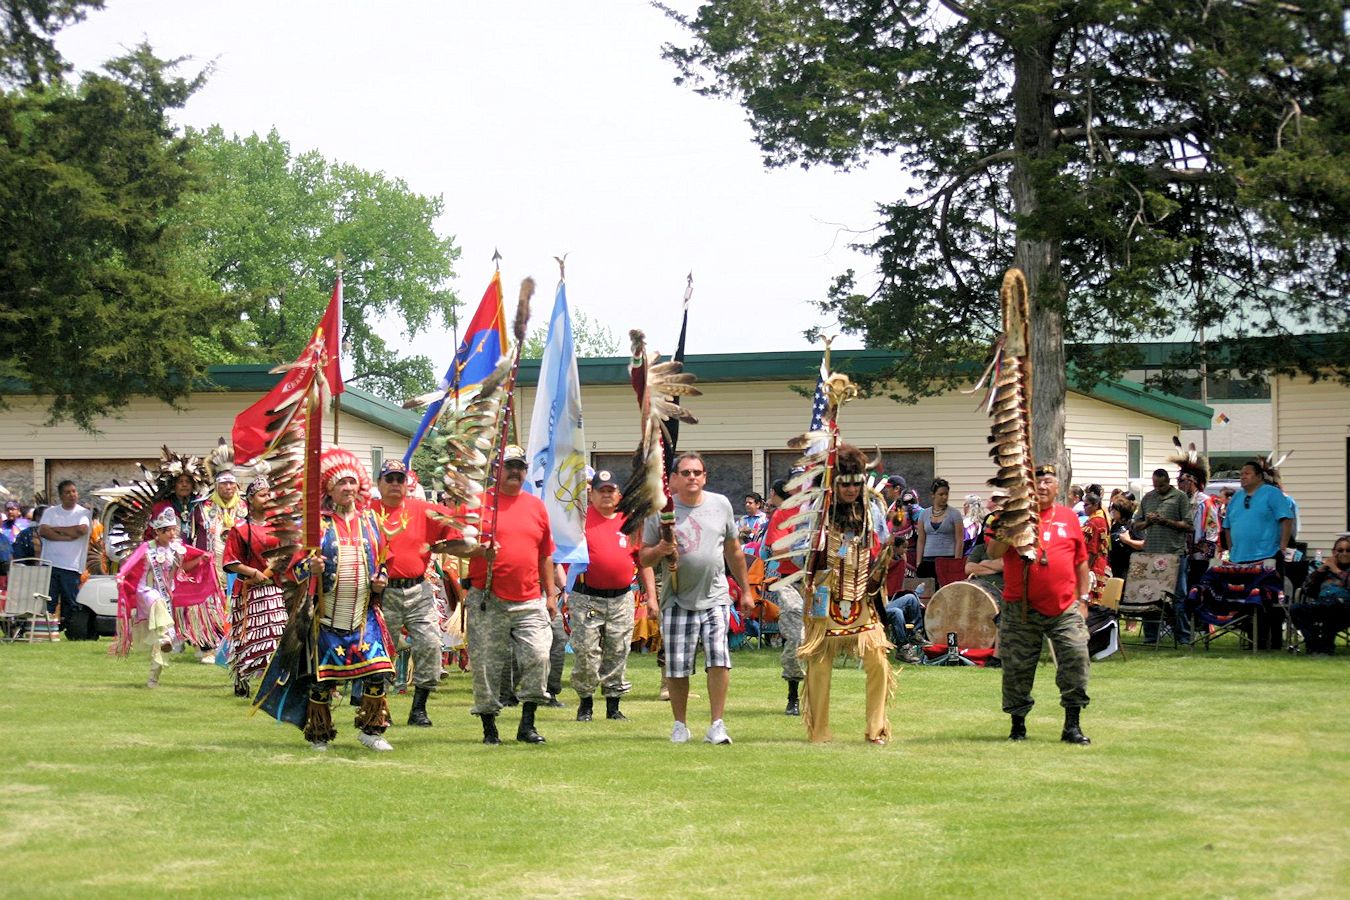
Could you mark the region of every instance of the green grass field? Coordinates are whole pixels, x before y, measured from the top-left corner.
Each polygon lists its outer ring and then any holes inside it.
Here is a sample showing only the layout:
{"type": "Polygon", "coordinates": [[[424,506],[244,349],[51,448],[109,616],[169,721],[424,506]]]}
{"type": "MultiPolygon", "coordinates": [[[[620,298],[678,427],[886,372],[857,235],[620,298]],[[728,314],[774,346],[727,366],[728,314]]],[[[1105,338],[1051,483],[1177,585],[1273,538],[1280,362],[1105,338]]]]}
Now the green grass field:
{"type": "MultiPolygon", "coordinates": [[[[565,689],[569,709],[540,711],[547,746],[482,746],[467,675],[452,674],[430,706],[434,729],[392,728],[393,754],[374,755],[358,745],[344,707],[338,739],[326,755],[309,751],[296,729],[249,715],[221,670],[186,661],[167,668],[158,691],[144,688],[146,662],[109,659],[104,642],[1,647],[4,770],[0,778],[0,857],[8,871],[0,886],[5,895],[419,896],[462,895],[917,895],[1070,896],[1074,895],[1345,896],[1350,890],[1350,656],[1310,659],[1231,651],[1141,652],[1095,664],[1085,728],[1094,746],[1062,746],[1052,668],[1042,665],[1028,743],[1008,744],[996,670],[907,667],[891,710],[894,743],[878,749],[861,740],[862,673],[852,666],[835,668],[834,745],[808,746],[798,719],[785,718],[775,650],[737,652],[727,720],[734,746],[671,745],[669,705],[654,700],[658,681],[652,656],[634,658],[627,723],[573,722],[575,694],[565,689]]],[[[696,679],[689,723],[699,739],[706,724],[706,693],[696,679]]],[[[391,700],[396,724],[406,718],[409,697],[391,700]]],[[[513,736],[518,711],[507,710],[503,736],[513,736]]]]}

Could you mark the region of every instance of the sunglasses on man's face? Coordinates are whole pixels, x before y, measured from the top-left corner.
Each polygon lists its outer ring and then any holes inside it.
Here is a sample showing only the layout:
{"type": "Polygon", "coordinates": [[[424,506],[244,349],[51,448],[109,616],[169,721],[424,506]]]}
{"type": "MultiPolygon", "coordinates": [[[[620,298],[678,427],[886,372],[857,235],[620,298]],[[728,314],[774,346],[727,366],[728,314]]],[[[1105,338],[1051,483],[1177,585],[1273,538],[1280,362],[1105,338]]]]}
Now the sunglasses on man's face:
{"type": "Polygon", "coordinates": [[[698,477],[704,475],[704,470],[678,469],[678,474],[684,477],[698,477]]]}
{"type": "Polygon", "coordinates": [[[384,480],[393,483],[406,483],[406,475],[399,473],[390,473],[383,476],[384,480]]]}

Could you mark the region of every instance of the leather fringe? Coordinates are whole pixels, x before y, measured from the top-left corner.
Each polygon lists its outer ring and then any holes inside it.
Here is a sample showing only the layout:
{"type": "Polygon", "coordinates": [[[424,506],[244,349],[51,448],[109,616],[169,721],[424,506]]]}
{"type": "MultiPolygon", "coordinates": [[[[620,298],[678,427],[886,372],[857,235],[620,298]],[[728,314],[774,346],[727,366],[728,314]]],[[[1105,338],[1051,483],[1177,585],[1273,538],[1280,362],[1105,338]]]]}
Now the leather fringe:
{"type": "Polygon", "coordinates": [[[383,693],[373,695],[367,692],[363,694],[361,704],[354,718],[354,726],[368,734],[382,734],[391,725],[391,718],[386,698],[383,693]]]}
{"type": "Polygon", "coordinates": [[[303,727],[303,733],[306,740],[311,742],[320,741],[326,742],[331,741],[336,737],[337,732],[333,724],[329,706],[327,700],[316,700],[311,697],[307,706],[305,723],[303,727]]]}

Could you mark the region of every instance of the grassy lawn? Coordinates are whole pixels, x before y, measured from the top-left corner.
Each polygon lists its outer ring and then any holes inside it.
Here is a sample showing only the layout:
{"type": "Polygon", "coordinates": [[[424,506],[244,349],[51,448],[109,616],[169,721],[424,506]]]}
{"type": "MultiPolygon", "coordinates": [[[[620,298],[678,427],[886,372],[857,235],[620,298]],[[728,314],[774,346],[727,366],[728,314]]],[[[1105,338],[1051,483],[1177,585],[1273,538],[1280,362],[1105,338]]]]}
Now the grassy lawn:
{"type": "MultiPolygon", "coordinates": [[[[671,745],[669,705],[654,700],[658,680],[652,656],[634,658],[627,723],[573,722],[575,694],[565,689],[569,709],[540,711],[547,746],[481,746],[477,720],[468,716],[469,676],[452,674],[430,706],[434,729],[391,728],[395,752],[376,756],[358,745],[345,707],[336,717],[341,733],[327,755],[309,751],[296,729],[247,715],[223,671],[186,661],[168,668],[157,692],[144,688],[145,662],[108,659],[105,642],[1,647],[4,772],[0,777],[0,856],[9,868],[0,892],[9,895],[563,895],[1081,895],[1346,896],[1350,891],[1350,655],[1318,660],[1224,650],[1140,652],[1095,665],[1085,726],[1092,748],[1063,746],[1052,669],[1042,665],[1028,743],[1008,744],[997,671],[907,667],[891,710],[896,740],[880,750],[862,742],[862,673],[852,666],[835,669],[834,745],[808,746],[798,720],[784,717],[776,650],[737,652],[727,721],[734,746],[671,745]]],[[[697,680],[689,718],[698,742],[706,723],[706,692],[697,680]]],[[[396,724],[406,719],[409,697],[391,700],[396,724]]],[[[506,711],[502,736],[513,737],[518,711],[506,711]]]]}

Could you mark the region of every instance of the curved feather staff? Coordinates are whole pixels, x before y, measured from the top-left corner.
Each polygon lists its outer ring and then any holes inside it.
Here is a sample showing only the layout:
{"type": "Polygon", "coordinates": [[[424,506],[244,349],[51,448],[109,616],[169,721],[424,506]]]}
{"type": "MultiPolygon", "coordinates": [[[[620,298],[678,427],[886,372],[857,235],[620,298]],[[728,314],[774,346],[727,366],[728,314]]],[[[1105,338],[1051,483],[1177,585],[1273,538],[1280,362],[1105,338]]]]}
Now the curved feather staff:
{"type": "MultiPolygon", "coordinates": [[[[505,397],[500,409],[497,437],[492,466],[492,484],[497,485],[503,480],[504,458],[514,416],[514,395],[522,350],[525,340],[530,311],[529,307],[535,288],[535,281],[528,276],[521,283],[513,326],[514,345],[510,370],[505,385],[505,397]]],[[[496,541],[499,507],[499,500],[494,490],[491,513],[491,538],[496,541]]],[[[488,565],[485,587],[487,593],[491,594],[493,579],[493,566],[488,565]]]]}
{"type": "MultiPolygon", "coordinates": [[[[696,425],[697,419],[678,403],[678,397],[702,395],[695,386],[696,376],[682,371],[682,363],[672,360],[661,362],[658,352],[647,350],[644,331],[635,329],[630,331],[632,354],[630,361],[630,381],[636,393],[640,416],[640,440],[633,458],[633,470],[622,490],[619,512],[626,517],[625,530],[630,534],[636,533],[646,518],[659,512],[661,517],[661,540],[674,540],[674,502],[669,490],[665,448],[671,445],[671,436],[664,422],[672,420],[696,425]]],[[[669,560],[673,584],[678,558],[669,560]]]]}
{"type": "Polygon", "coordinates": [[[993,361],[986,372],[992,379],[985,406],[994,420],[988,440],[991,445],[989,453],[998,466],[998,474],[986,483],[1007,492],[1008,498],[992,522],[995,539],[1014,548],[1026,560],[1034,559],[1039,552],[1039,515],[1036,497],[1035,467],[1031,443],[1032,397],[1031,342],[1028,291],[1026,279],[1020,269],[1012,268],[1005,273],[1000,293],[1004,332],[995,346],[993,361]]]}

